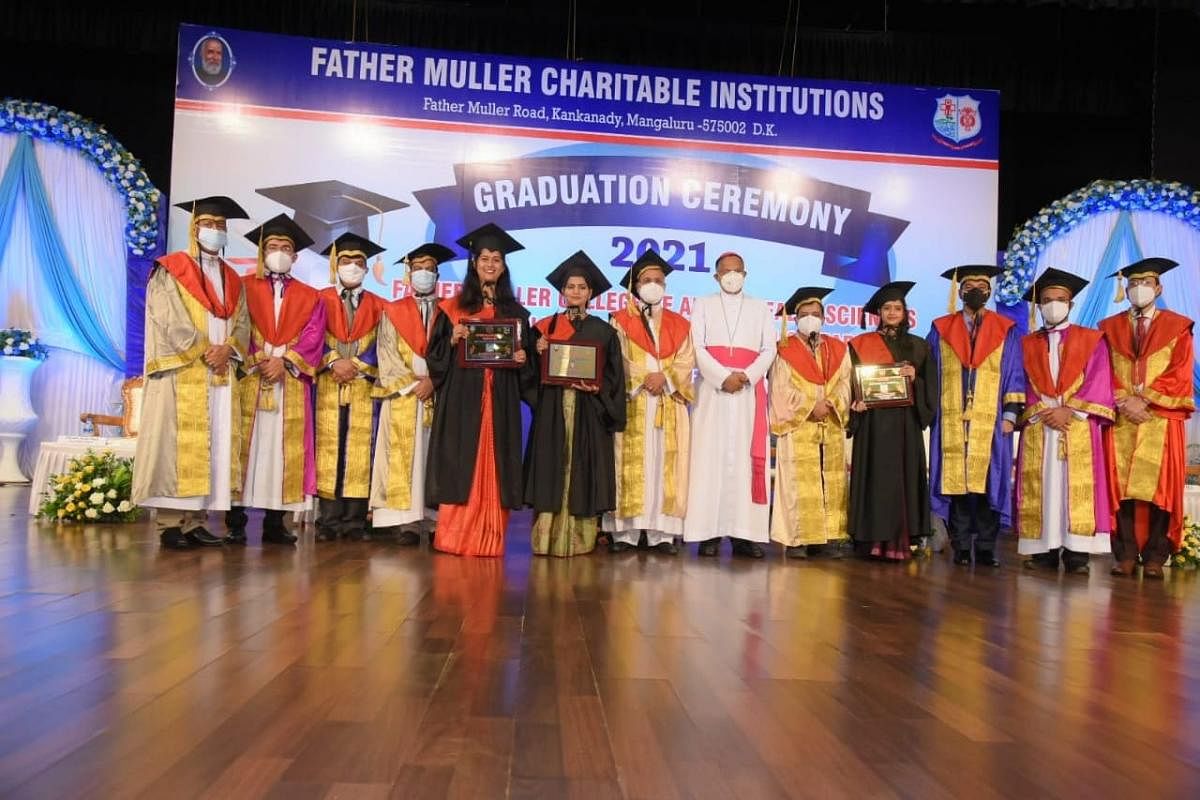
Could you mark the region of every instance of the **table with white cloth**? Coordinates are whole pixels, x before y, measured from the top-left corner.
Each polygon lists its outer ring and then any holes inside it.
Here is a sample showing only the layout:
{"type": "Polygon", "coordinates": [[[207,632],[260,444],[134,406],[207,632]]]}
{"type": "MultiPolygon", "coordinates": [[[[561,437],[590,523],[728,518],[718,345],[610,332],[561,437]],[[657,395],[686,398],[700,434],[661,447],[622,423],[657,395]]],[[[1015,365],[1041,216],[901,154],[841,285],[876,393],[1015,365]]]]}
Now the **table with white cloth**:
{"type": "Polygon", "coordinates": [[[46,441],[41,444],[32,480],[29,504],[29,513],[34,516],[40,507],[44,494],[48,488],[51,476],[66,471],[69,461],[84,455],[90,450],[98,454],[109,449],[118,457],[133,458],[136,447],[136,437],[61,436],[55,441],[46,441]]]}
{"type": "Polygon", "coordinates": [[[1185,515],[1189,517],[1192,522],[1196,523],[1200,523],[1200,486],[1189,485],[1185,486],[1184,495],[1184,509],[1185,515]]]}

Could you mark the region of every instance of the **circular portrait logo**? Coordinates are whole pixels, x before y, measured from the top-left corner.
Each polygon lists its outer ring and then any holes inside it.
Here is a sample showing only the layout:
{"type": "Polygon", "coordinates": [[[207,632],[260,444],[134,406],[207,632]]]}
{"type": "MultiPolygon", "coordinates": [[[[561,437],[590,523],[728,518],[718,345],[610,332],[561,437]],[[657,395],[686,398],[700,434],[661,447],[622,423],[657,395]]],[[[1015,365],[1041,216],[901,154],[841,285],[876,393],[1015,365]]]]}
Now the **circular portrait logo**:
{"type": "Polygon", "coordinates": [[[215,32],[210,32],[199,38],[193,48],[191,59],[193,73],[197,81],[211,90],[221,86],[227,81],[237,63],[227,41],[220,35],[215,32]]]}

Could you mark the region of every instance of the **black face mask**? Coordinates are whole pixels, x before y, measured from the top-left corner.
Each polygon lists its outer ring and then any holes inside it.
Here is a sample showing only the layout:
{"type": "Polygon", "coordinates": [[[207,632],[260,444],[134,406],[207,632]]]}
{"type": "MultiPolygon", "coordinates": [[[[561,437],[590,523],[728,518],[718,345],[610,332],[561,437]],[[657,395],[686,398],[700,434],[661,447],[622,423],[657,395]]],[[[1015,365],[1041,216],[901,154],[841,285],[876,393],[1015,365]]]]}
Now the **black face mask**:
{"type": "Polygon", "coordinates": [[[984,289],[974,288],[963,293],[963,300],[966,307],[973,311],[977,311],[985,306],[990,293],[984,289]]]}

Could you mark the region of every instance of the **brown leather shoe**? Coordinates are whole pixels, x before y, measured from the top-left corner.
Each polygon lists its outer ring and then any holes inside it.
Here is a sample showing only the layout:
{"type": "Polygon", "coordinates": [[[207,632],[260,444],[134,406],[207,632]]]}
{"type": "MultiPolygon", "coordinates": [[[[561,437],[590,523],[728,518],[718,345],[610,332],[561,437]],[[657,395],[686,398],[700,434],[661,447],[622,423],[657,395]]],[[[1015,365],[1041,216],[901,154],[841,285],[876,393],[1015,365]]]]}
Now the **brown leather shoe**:
{"type": "Polygon", "coordinates": [[[1129,576],[1133,575],[1135,568],[1135,562],[1131,559],[1115,562],[1109,573],[1115,576],[1129,576]]]}
{"type": "Polygon", "coordinates": [[[1143,578],[1160,580],[1164,578],[1163,566],[1155,564],[1148,564],[1143,566],[1143,578]]]}

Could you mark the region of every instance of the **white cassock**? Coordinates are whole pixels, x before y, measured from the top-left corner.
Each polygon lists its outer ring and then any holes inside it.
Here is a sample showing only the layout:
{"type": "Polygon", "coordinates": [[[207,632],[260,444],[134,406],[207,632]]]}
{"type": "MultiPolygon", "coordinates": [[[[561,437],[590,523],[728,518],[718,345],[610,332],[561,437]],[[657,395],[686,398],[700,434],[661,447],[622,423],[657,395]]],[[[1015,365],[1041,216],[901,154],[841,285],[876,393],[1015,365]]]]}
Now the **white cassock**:
{"type": "MultiPolygon", "coordinates": [[[[224,385],[214,386],[209,380],[208,397],[210,448],[210,493],[205,496],[181,497],[148,497],[139,504],[146,507],[191,511],[206,510],[229,510],[231,503],[230,475],[231,471],[232,392],[237,383],[233,374],[235,365],[231,360],[229,368],[230,379],[224,385]]],[[[201,252],[200,262],[204,275],[211,283],[218,297],[226,297],[221,261],[218,257],[201,252]]],[[[207,313],[209,341],[214,345],[224,344],[229,337],[232,320],[226,320],[207,313]]]]}
{"type": "MultiPolygon", "coordinates": [[[[648,394],[645,412],[643,461],[645,481],[643,513],[634,517],[617,517],[614,512],[606,512],[603,518],[602,529],[613,534],[613,540],[636,546],[643,529],[646,533],[648,547],[654,547],[663,542],[671,542],[683,533],[683,519],[663,513],[666,440],[664,428],[656,427],[655,422],[658,408],[662,398],[648,394]]],[[[652,353],[645,353],[645,369],[650,373],[662,371],[659,361],[652,353]]],[[[654,341],[657,346],[661,327],[661,313],[658,318],[651,321],[654,341]]],[[[676,390],[668,375],[664,397],[670,397],[676,390]]],[[[640,384],[630,394],[631,399],[644,390],[640,384]]]]}
{"type": "MultiPolygon", "coordinates": [[[[744,294],[730,295],[724,292],[696,300],[691,319],[691,332],[699,375],[691,424],[691,453],[687,515],[684,524],[684,541],[695,542],[725,535],[757,542],[769,541],[769,504],[753,502],[751,459],[756,409],[755,385],[765,377],[776,354],[776,323],[767,303],[744,294]],[[708,348],[745,349],[758,353],[751,363],[740,370],[723,366],[708,348]],[[735,371],[744,371],[751,384],[732,394],[720,391],[724,379],[735,371]]],[[[762,430],[761,449],[769,455],[769,430],[762,430]]]]}
{"type": "MultiPolygon", "coordinates": [[[[274,411],[257,410],[253,417],[251,430],[245,432],[251,439],[241,503],[243,507],[294,512],[310,510],[311,496],[299,502],[287,504],[282,503],[284,470],[283,383],[273,384],[274,411]]],[[[274,296],[274,316],[277,325],[283,300],[284,281],[272,281],[274,296]]],[[[287,346],[264,343],[264,352],[270,357],[281,357],[287,352],[287,346]]],[[[294,376],[299,373],[294,365],[285,361],[285,366],[294,376]]]]}
{"type": "MultiPolygon", "coordinates": [[[[1042,535],[1038,538],[1019,538],[1019,555],[1034,555],[1061,547],[1080,553],[1111,553],[1110,531],[1098,532],[1092,537],[1069,533],[1068,503],[1068,461],[1058,459],[1059,433],[1044,424],[1042,460],[1042,535]]],[[[1070,323],[1064,322],[1048,331],[1048,350],[1051,379],[1057,384],[1060,366],[1061,333],[1070,323]]],[[[1050,409],[1061,406],[1058,398],[1042,395],[1041,399],[1050,409]]],[[[1077,424],[1088,425],[1087,415],[1075,410],[1077,424]]]]}

